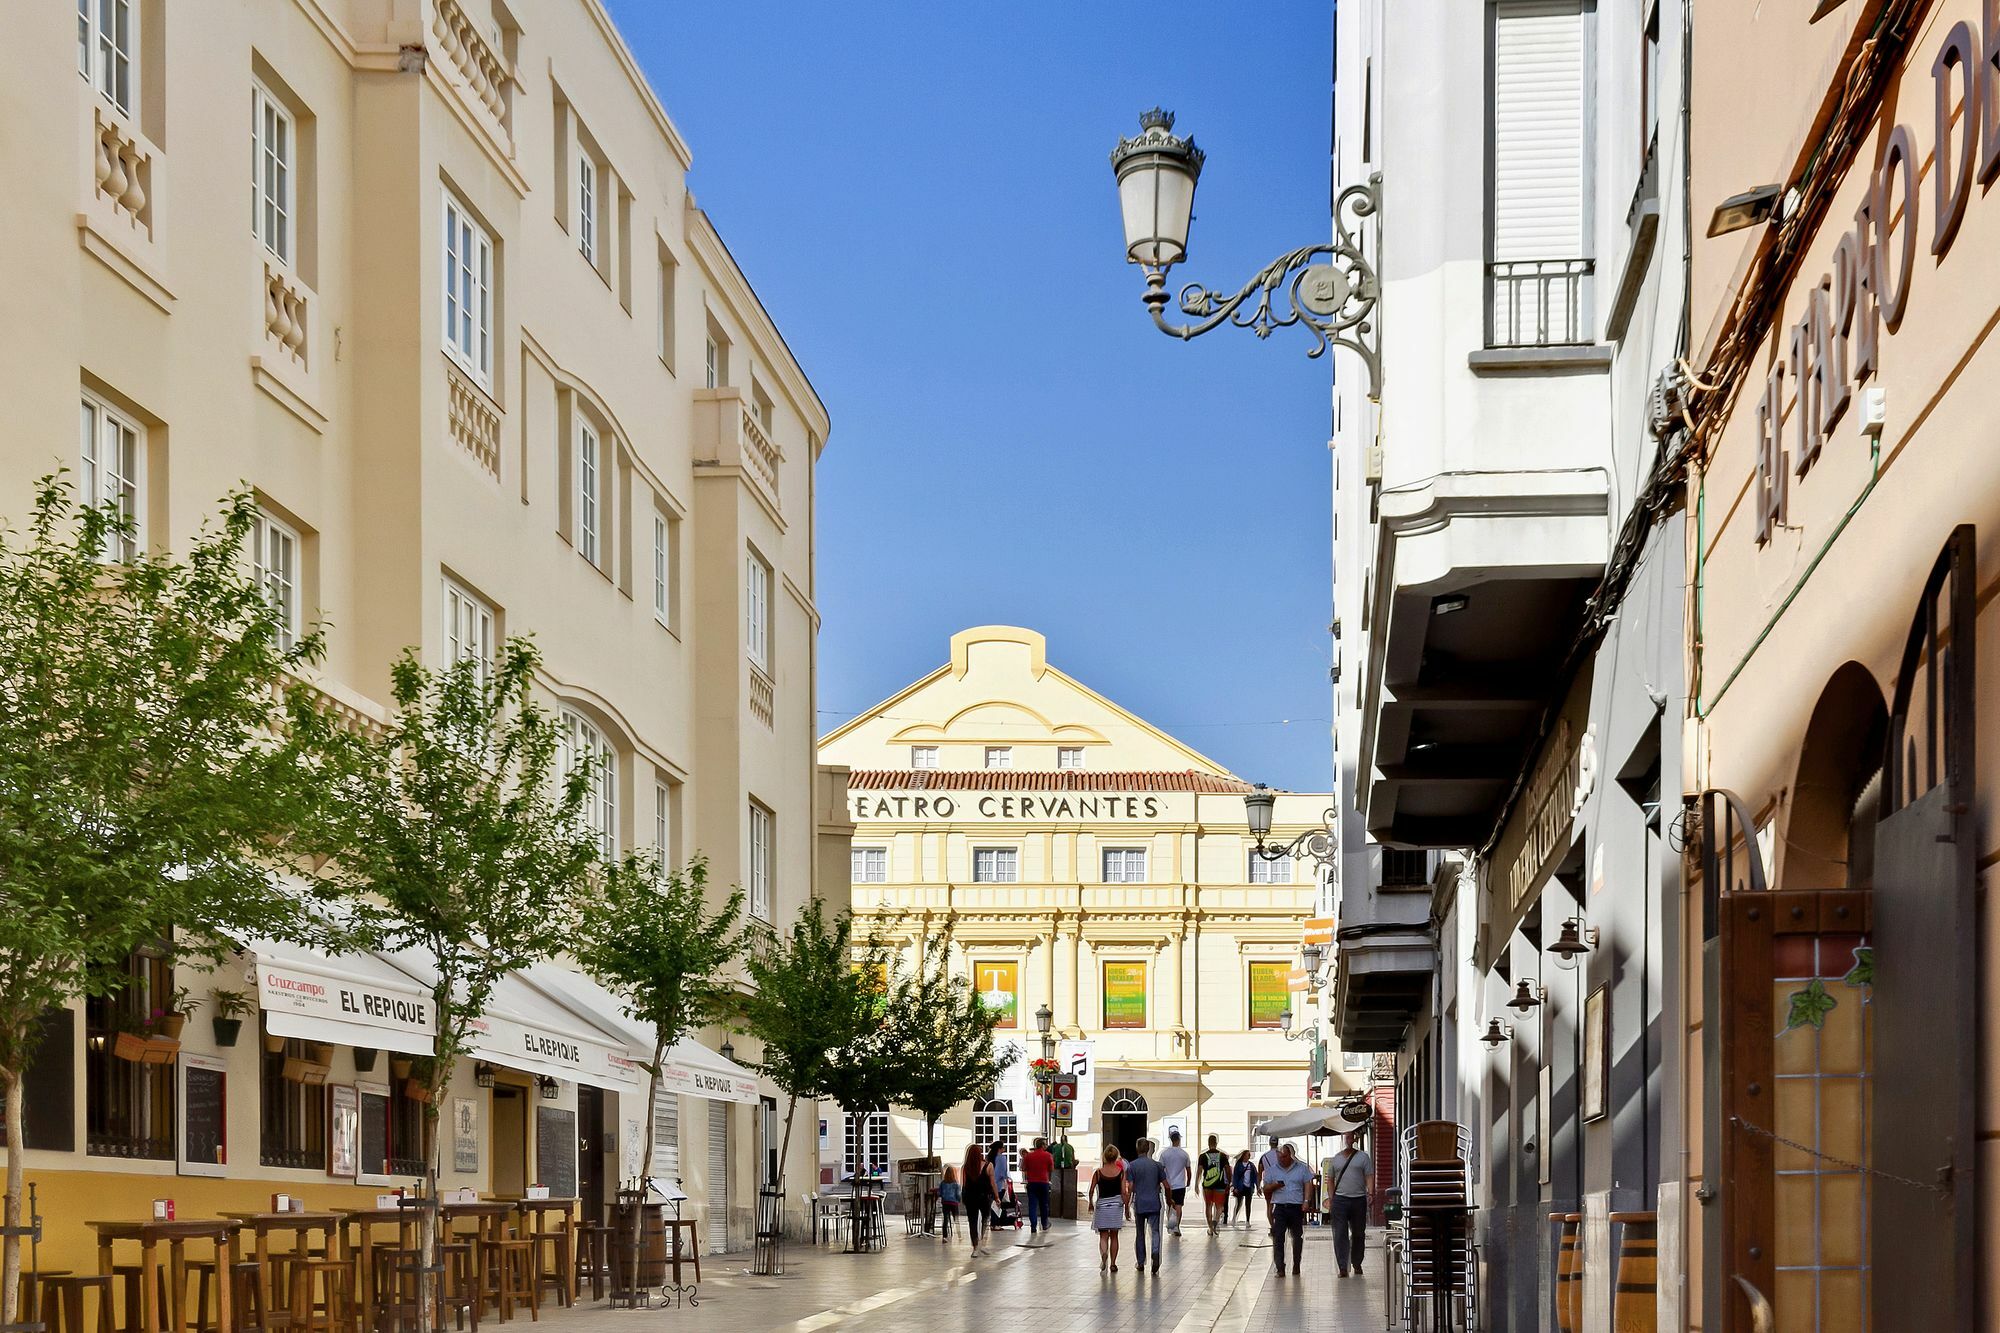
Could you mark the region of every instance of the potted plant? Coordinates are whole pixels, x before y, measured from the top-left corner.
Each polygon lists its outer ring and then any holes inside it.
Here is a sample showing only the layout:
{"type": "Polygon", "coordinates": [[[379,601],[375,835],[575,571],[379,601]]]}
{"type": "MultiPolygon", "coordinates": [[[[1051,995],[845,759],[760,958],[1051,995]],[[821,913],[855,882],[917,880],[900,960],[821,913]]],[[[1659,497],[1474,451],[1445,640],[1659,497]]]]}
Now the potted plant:
{"type": "Polygon", "coordinates": [[[153,1015],[155,1033],[177,1041],[181,1037],[186,1021],[198,1004],[185,987],[176,987],[161,1008],[154,1010],[153,1015]]]}
{"type": "Polygon", "coordinates": [[[357,1072],[366,1073],[374,1070],[379,1056],[379,1050],[375,1048],[364,1048],[356,1047],[353,1052],[354,1067],[357,1072]]]}
{"type": "Polygon", "coordinates": [[[244,1018],[252,1012],[254,1007],[247,993],[235,990],[217,989],[210,994],[215,1011],[211,1021],[217,1047],[235,1047],[244,1018]]]}
{"type": "Polygon", "coordinates": [[[308,1044],[308,1055],[312,1063],[322,1066],[330,1066],[333,1060],[334,1046],[330,1043],[313,1042],[308,1044]]]}
{"type": "Polygon", "coordinates": [[[427,1057],[411,1061],[411,1073],[404,1079],[403,1088],[404,1095],[411,1100],[427,1104],[432,1100],[430,1082],[434,1062],[427,1057]]]}
{"type": "Polygon", "coordinates": [[[116,1058],[134,1063],[144,1063],[147,1052],[147,1032],[138,1018],[122,1005],[115,1009],[113,1021],[116,1026],[112,1052],[116,1058]]]}
{"type": "Polygon", "coordinates": [[[395,1055],[391,1057],[390,1066],[393,1077],[398,1080],[404,1080],[411,1077],[414,1067],[414,1058],[407,1055],[395,1055]]]}

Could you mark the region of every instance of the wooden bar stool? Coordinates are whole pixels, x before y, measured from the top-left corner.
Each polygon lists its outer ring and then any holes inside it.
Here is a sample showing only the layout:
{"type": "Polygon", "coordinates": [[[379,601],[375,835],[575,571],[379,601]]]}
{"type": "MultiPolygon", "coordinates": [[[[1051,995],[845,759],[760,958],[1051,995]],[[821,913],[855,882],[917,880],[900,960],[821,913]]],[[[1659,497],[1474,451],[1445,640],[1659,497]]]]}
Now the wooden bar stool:
{"type": "MultiPolygon", "coordinates": [[[[267,1312],[261,1284],[258,1280],[259,1266],[254,1259],[239,1260],[232,1265],[231,1301],[237,1333],[263,1333],[267,1326],[267,1312]]],[[[196,1281],[195,1317],[191,1326],[195,1333],[231,1333],[219,1327],[219,1282],[216,1277],[217,1261],[212,1258],[189,1261],[188,1268],[196,1281]]]]}
{"type": "MultiPolygon", "coordinates": [[[[116,1264],[112,1269],[122,1301],[122,1314],[114,1321],[119,1333],[136,1333],[141,1329],[142,1315],[141,1291],[143,1266],[139,1264],[116,1264]]],[[[162,1264],[156,1270],[157,1302],[156,1309],[161,1311],[162,1323],[170,1326],[172,1320],[164,1313],[171,1309],[169,1302],[169,1264],[162,1264]]]]}
{"type": "Polygon", "coordinates": [[[610,1249],[610,1227],[602,1223],[578,1223],[576,1230],[574,1279],[579,1294],[586,1279],[589,1283],[592,1301],[603,1300],[610,1273],[609,1257],[610,1249]]]}
{"type": "Polygon", "coordinates": [[[369,1303],[373,1313],[374,1327],[362,1333],[411,1333],[419,1328],[423,1262],[420,1249],[379,1243],[373,1249],[371,1267],[371,1299],[369,1303]]]}
{"type": "Polygon", "coordinates": [[[348,1310],[352,1300],[352,1270],[347,1260],[302,1255],[291,1260],[291,1305],[295,1328],[304,1333],[336,1333],[350,1318],[348,1310]]]}
{"type": "Polygon", "coordinates": [[[85,1322],[85,1292],[97,1293],[98,1305],[95,1333],[113,1333],[112,1304],[114,1278],[109,1275],[82,1275],[65,1273],[45,1275],[41,1280],[38,1301],[48,1333],[90,1333],[91,1326],[85,1322]]]}
{"type": "Polygon", "coordinates": [[[525,1239],[503,1239],[489,1243],[489,1252],[498,1283],[499,1315],[503,1322],[512,1318],[516,1304],[526,1303],[533,1321],[539,1321],[539,1292],[535,1279],[533,1242],[525,1239]]]}
{"type": "Polygon", "coordinates": [[[531,1247],[534,1288],[537,1306],[544,1286],[553,1288],[558,1307],[570,1306],[569,1291],[573,1280],[574,1258],[571,1235],[565,1230],[534,1232],[525,1237],[531,1247]]]}
{"type": "Polygon", "coordinates": [[[468,1240],[440,1244],[439,1251],[442,1270],[435,1320],[436,1329],[443,1330],[445,1312],[452,1312],[454,1328],[465,1328],[469,1319],[471,1333],[477,1333],[482,1304],[474,1244],[468,1240]]]}
{"type": "Polygon", "coordinates": [[[72,1270],[50,1270],[39,1273],[25,1269],[19,1274],[18,1297],[18,1317],[21,1322],[33,1324],[41,1321],[37,1313],[40,1307],[40,1285],[49,1279],[69,1275],[72,1270]]]}

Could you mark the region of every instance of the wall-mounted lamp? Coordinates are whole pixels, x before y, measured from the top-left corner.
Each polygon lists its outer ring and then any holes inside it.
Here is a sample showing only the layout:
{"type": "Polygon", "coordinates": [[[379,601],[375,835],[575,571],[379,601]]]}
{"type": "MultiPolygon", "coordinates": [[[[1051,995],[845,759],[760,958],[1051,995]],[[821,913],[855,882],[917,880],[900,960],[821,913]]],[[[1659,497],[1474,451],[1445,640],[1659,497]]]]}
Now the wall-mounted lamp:
{"type": "Polygon", "coordinates": [[[1439,595],[1432,600],[1431,611],[1434,616],[1444,616],[1465,610],[1469,605],[1469,596],[1461,593],[1439,595]]]}
{"type": "Polygon", "coordinates": [[[557,1100],[560,1093],[560,1082],[552,1076],[541,1075],[536,1078],[541,1097],[545,1100],[557,1100]]]}
{"type": "Polygon", "coordinates": [[[724,1059],[733,1061],[736,1054],[735,1048],[731,1042],[725,1038],[719,1050],[719,1054],[721,1054],[724,1059]]]}
{"type": "Polygon", "coordinates": [[[1515,995],[1507,1002],[1507,1006],[1515,1009],[1524,1014],[1533,1008],[1541,1006],[1544,1002],[1539,993],[1539,985],[1526,978],[1518,980],[1515,995]]]}
{"type": "Polygon", "coordinates": [[[1557,940],[1549,946],[1549,952],[1556,956],[1559,966],[1569,969],[1575,969],[1578,956],[1590,952],[1598,942],[1599,936],[1597,928],[1584,926],[1580,917],[1570,917],[1562,922],[1557,940]]]}
{"type": "Polygon", "coordinates": [[[492,1065],[483,1061],[475,1064],[474,1069],[475,1084],[480,1088],[489,1089],[495,1087],[495,1071],[492,1065]]]}
{"type": "Polygon", "coordinates": [[[1773,183],[1759,186],[1727,198],[1714,210],[1706,234],[1711,238],[1766,222],[1776,213],[1785,189],[1782,184],[1773,183]]]}
{"type": "Polygon", "coordinates": [[[1489,1021],[1487,1032],[1478,1039],[1491,1049],[1495,1049],[1501,1044],[1511,1040],[1511,1028],[1495,1017],[1489,1021]]]}
{"type": "Polygon", "coordinates": [[[1313,1024],[1297,1032],[1293,1032],[1294,1018],[1293,1012],[1288,1008],[1280,1014],[1280,1027],[1287,1041],[1308,1041],[1317,1039],[1317,1025],[1313,1024]]]}

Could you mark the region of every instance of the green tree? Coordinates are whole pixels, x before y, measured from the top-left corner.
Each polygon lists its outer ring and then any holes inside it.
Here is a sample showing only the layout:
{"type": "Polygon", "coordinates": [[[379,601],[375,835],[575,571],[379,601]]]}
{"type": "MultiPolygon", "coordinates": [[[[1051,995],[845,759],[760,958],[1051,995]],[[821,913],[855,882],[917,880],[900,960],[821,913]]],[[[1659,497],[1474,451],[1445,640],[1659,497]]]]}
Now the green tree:
{"type": "MultiPolygon", "coordinates": [[[[24,1164],[22,1084],[42,1014],[86,996],[113,994],[127,983],[126,959],[135,948],[165,941],[175,958],[219,960],[244,933],[310,941],[316,934],[311,893],[275,893],[271,867],[288,859],[287,836],[309,795],[286,713],[309,714],[311,693],[294,676],[320,658],[324,640],[315,632],[294,640],[250,570],[245,551],[257,511],[247,492],[227,497],[218,520],[199,531],[185,557],[139,551],[133,524],[114,511],[77,504],[66,478],[41,478],[27,528],[0,531],[0,1080],[8,1145],[4,1225],[20,1226],[24,1164]]],[[[9,1233],[0,1262],[0,1325],[18,1319],[19,1238],[9,1233]]]]}
{"type": "MultiPolygon", "coordinates": [[[[736,990],[726,974],[743,953],[749,937],[744,918],[744,893],[734,889],[716,912],[708,911],[706,861],[698,857],[678,872],[665,872],[653,852],[635,852],[608,868],[599,888],[580,916],[570,952],[583,969],[624,1002],[631,1013],[654,1027],[640,1177],[642,1181],[652,1176],[655,1146],[650,1126],[666,1053],[675,1043],[698,1028],[728,1019],[736,1004],[736,990]]],[[[631,1254],[638,1254],[641,1218],[636,1208],[631,1218],[631,1254]]]]}
{"type": "Polygon", "coordinates": [[[744,1002],[746,1025],[763,1045],[757,1068],[788,1095],[777,1185],[781,1190],[796,1110],[800,1100],[830,1100],[846,1108],[859,1105],[872,1110],[888,1104],[886,1096],[867,1085],[869,1059],[885,1062],[890,1051],[883,975],[888,966],[887,952],[876,938],[856,943],[853,916],[844,910],[827,919],[824,902],[816,898],[804,902],[789,932],[750,952],[745,964],[753,989],[744,1002]]]}
{"type": "MultiPolygon", "coordinates": [[[[598,835],[584,820],[597,776],[586,757],[569,753],[562,721],[532,697],[539,655],[531,640],[516,637],[503,644],[491,668],[472,658],[435,672],[407,650],[391,668],[394,719],[377,733],[328,728],[322,739],[334,795],[315,831],[334,877],[357,903],[357,923],[374,949],[411,952],[432,966],[434,1036],[426,1079],[424,1150],[430,1193],[435,1197],[440,1148],[439,1098],[499,980],[566,947],[582,901],[619,876],[603,874],[598,835]]],[[[436,1213],[424,1213],[422,1252],[435,1264],[436,1213]]],[[[429,1321],[432,1291],[426,1286],[424,1319],[429,1321]]]]}
{"type": "Polygon", "coordinates": [[[988,1006],[965,976],[954,973],[950,964],[950,933],[929,935],[917,967],[897,980],[890,1009],[893,1042],[900,1069],[900,1103],[923,1114],[926,1126],[926,1156],[932,1155],[936,1122],[954,1107],[974,1097],[990,1096],[1001,1075],[1021,1053],[1012,1047],[998,1055],[993,1035],[1002,1015],[988,1006]]]}

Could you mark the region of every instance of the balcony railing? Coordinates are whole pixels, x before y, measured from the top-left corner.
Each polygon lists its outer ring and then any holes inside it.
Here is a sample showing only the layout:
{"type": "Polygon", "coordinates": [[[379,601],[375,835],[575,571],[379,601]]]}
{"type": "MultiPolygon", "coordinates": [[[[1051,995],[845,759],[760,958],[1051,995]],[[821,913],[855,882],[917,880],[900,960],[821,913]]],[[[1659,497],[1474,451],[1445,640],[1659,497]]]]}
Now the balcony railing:
{"type": "Polygon", "coordinates": [[[750,678],[749,706],[753,715],[769,729],[774,723],[774,683],[768,674],[753,663],[749,666],[750,678]]]}
{"type": "Polygon", "coordinates": [[[515,79],[506,56],[483,37],[478,26],[457,0],[437,0],[432,13],[432,33],[456,74],[459,88],[490,120],[504,143],[511,143],[511,105],[515,79]]]}
{"type": "Polygon", "coordinates": [[[1588,258],[1495,262],[1488,264],[1489,347],[1499,348],[1527,348],[1575,345],[1592,341],[1586,296],[1594,263],[1588,258]]]}

